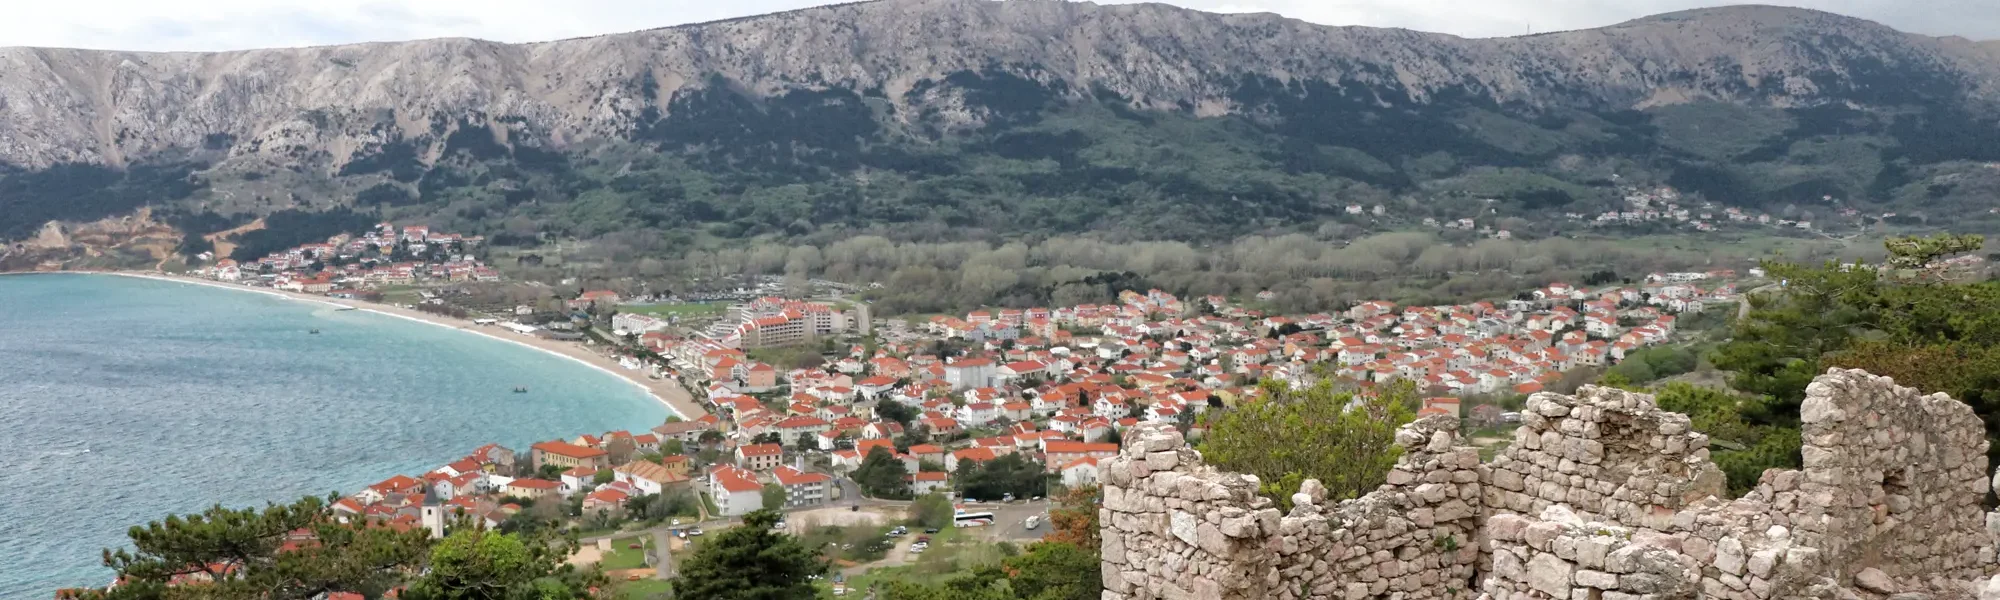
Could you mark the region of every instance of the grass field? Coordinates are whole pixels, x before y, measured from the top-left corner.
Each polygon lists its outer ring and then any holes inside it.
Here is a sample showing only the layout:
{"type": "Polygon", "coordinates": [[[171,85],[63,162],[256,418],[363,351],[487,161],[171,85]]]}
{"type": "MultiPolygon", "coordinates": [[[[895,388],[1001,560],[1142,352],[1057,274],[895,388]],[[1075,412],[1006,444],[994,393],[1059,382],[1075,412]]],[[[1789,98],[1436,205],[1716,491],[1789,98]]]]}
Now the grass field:
{"type": "Polygon", "coordinates": [[[723,314],[729,306],[725,303],[713,302],[705,303],[655,304],[651,305],[622,305],[617,309],[621,312],[667,318],[677,317],[682,318],[717,316],[723,314]]]}
{"type": "MultiPolygon", "coordinates": [[[[999,544],[977,540],[954,528],[946,528],[938,534],[932,534],[931,546],[908,565],[874,569],[847,579],[851,595],[863,594],[877,582],[895,580],[929,584],[938,583],[955,576],[969,572],[983,566],[998,564],[1008,556],[999,544]]],[[[822,598],[830,598],[829,585],[822,583],[822,598]]]]}
{"type": "Polygon", "coordinates": [[[671,582],[653,579],[640,579],[642,580],[615,583],[615,598],[626,600],[649,600],[671,597],[671,582]]]}
{"type": "Polygon", "coordinates": [[[645,568],[645,551],[641,548],[637,549],[628,547],[635,544],[643,545],[644,537],[635,537],[620,538],[613,541],[613,550],[605,555],[600,564],[605,571],[645,568]]]}

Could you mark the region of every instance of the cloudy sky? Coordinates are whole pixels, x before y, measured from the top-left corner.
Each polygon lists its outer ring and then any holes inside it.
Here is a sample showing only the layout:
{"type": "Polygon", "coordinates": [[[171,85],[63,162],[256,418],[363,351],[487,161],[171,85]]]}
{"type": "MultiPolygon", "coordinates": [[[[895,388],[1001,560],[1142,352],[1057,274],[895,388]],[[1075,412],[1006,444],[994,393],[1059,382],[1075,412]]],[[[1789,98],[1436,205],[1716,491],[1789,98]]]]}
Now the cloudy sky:
{"type": "MultiPolygon", "coordinates": [[[[828,3],[823,0],[17,0],[4,1],[6,17],[0,20],[0,46],[41,46],[160,50],[219,50],[460,36],[515,42],[595,35],[793,9],[828,3]]],[[[1655,13],[1689,8],[1742,3],[1717,0],[1164,0],[1180,6],[1218,12],[1271,12],[1322,24],[1400,27],[1482,37],[1600,26],[1655,13]]],[[[2000,10],[1994,10],[1996,0],[1762,0],[1766,3],[1816,8],[1875,20],[1909,31],[1938,35],[1960,35],[1977,39],[2000,39],[2000,10]]]]}

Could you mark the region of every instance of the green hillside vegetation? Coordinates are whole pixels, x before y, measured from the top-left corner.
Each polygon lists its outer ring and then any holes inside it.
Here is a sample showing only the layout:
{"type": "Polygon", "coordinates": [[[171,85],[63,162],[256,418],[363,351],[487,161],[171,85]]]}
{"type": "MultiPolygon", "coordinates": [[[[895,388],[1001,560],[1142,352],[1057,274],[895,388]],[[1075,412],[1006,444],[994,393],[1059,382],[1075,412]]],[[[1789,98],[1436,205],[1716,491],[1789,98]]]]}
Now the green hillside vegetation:
{"type": "MultiPolygon", "coordinates": [[[[1799,468],[1801,460],[1800,407],[1812,378],[1831,367],[1863,369],[1926,392],[1944,392],[1970,406],[1986,422],[1989,439],[2000,439],[2000,322],[2000,283],[1976,278],[1976,273],[1943,267],[1940,259],[1976,254],[1984,244],[1980,236],[1897,237],[1885,242],[1886,258],[1849,269],[1833,263],[1770,262],[1765,267],[1789,285],[1766,294],[1753,294],[1748,315],[1732,324],[1731,338],[1708,355],[1715,368],[1730,372],[1727,392],[1672,382],[1657,391],[1659,407],[1693,416],[1695,428],[1715,440],[1713,458],[1726,474],[1732,491],[1739,494],[1753,487],[1767,468],[1799,468]]],[[[1693,365],[1678,349],[1660,348],[1641,354],[1639,366],[1618,365],[1607,374],[1605,383],[1630,387],[1641,377],[1654,377],[1693,365]]]]}
{"type": "MultiPolygon", "coordinates": [[[[1149,110],[1111,93],[1048,79],[1032,64],[923,81],[900,105],[876,90],[798,89],[753,99],[719,76],[664,97],[627,136],[555,148],[471,122],[439,123],[429,133],[375,145],[310,189],[335,189],[353,212],[215,194],[219,182],[261,176],[195,163],[136,167],[123,172],[81,167],[0,174],[8,203],[32,209],[0,211],[0,231],[17,238],[50,218],[87,219],[152,204],[186,215],[189,232],[209,234],[263,215],[282,226],[239,236],[239,259],[382,219],[487,237],[497,258],[535,256],[509,274],[527,277],[647,277],[673,288],[692,277],[775,273],[918,285],[929,298],[882,297],[898,312],[946,311],[979,304],[1022,304],[1095,297],[1111,289],[1082,279],[1130,271],[1138,282],[1188,293],[1233,293],[1287,287],[1286,308],[1320,306],[1362,296],[1426,302],[1527,287],[1606,268],[1629,274],[1662,268],[1732,266],[1730,244],[1788,234],[1789,258],[1819,260],[1848,250],[1817,245],[1811,233],[1755,229],[1704,237],[1661,223],[1597,230],[1561,216],[1620,209],[1625,186],[1675,185],[1691,204],[1707,201],[1783,218],[1824,222],[1842,209],[1895,214],[1877,225],[1917,229],[1948,222],[1960,231],[1997,231],[2000,147],[1986,142],[1994,121],[1943,102],[1895,94],[1860,104],[1791,108],[1705,102],[1637,109],[1501,105],[1450,89],[1417,97],[1404,90],[1346,82],[1223,78],[1237,114],[1198,118],[1191,109],[1149,110]],[[1480,241],[1478,233],[1429,229],[1423,219],[1471,218],[1520,239],[1509,248],[1480,241]],[[972,124],[952,124],[916,100],[929,92],[962,95],[972,124]],[[1613,240],[1659,235],[1684,250],[1649,256],[1609,247],[1613,240]],[[871,252],[864,266],[844,270],[833,256],[854,239],[871,252]],[[1431,235],[1424,247],[1380,252],[1378,238],[1431,235]],[[971,260],[1012,246],[1026,246],[1027,259],[971,260]],[[1247,255],[1241,249],[1275,247],[1286,253],[1247,255]]],[[[523,116],[498,119],[535,128],[523,116]]]]}

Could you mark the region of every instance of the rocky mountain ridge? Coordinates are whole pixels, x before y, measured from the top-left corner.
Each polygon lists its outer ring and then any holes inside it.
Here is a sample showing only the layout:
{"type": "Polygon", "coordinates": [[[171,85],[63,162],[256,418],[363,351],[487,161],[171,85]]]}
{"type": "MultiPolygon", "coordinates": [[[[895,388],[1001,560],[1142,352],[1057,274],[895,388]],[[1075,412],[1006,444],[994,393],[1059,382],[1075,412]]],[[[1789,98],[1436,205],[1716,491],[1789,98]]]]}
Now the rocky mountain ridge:
{"type": "Polygon", "coordinates": [[[203,151],[328,174],[368,150],[403,139],[440,138],[462,123],[488,126],[502,143],[560,148],[631,135],[649,119],[669,112],[678,93],[720,82],[758,98],[796,89],[843,88],[888,100],[903,120],[930,119],[947,127],[977,127],[992,117],[966,106],[964,94],[936,84],[958,73],[1005,72],[1078,96],[1097,91],[1118,94],[1136,106],[1211,116],[1253,111],[1232,91],[1246,78],[1335,82],[1377,104],[1426,103],[1447,94],[1515,107],[1643,108],[1709,99],[1783,107],[1836,103],[1875,105],[1946,102],[1986,108],[1999,96],[2000,54],[1991,44],[1908,34],[1858,19],[1799,9],[1739,7],[1673,13],[1597,29],[1498,39],[1471,39],[1394,29],[1320,26],[1267,14],[1210,14],[1162,5],[1101,5],[1045,0],[880,0],[710,23],[545,43],[513,44],[457,39],[215,53],[149,53],[27,48],[0,48],[0,163],[27,170],[69,162],[116,164],[203,151]]]}

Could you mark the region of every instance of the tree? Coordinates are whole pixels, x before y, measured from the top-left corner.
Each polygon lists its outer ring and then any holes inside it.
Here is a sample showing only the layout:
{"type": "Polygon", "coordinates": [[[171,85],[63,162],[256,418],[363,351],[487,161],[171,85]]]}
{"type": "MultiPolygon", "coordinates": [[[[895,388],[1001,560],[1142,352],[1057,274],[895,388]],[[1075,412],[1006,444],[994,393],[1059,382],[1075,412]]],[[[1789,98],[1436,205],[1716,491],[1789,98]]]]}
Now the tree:
{"type": "Polygon", "coordinates": [[[920,416],[916,408],[891,400],[886,400],[876,404],[874,411],[877,418],[895,422],[907,427],[920,416]]]}
{"type": "Polygon", "coordinates": [[[1637,383],[1649,382],[1657,379],[1656,374],[1643,356],[1634,355],[1627,358],[1607,370],[1607,377],[1615,376],[1626,382],[1637,383]]]}
{"type": "Polygon", "coordinates": [[[594,485],[603,485],[611,483],[616,479],[616,472],[609,468],[600,468],[593,476],[592,481],[594,485]]]}
{"type": "Polygon", "coordinates": [[[784,487],[777,484],[765,484],[760,492],[764,508],[777,509],[785,506],[788,499],[788,495],[784,487]]]}
{"type": "Polygon", "coordinates": [[[980,498],[998,498],[1011,493],[1018,498],[1045,495],[1048,475],[1043,467],[1031,462],[1023,454],[1013,453],[982,463],[967,461],[962,463],[956,479],[959,490],[967,497],[980,498]]]}
{"type": "Polygon", "coordinates": [[[537,469],[535,474],[541,479],[554,480],[559,480],[564,470],[559,466],[552,464],[543,464],[537,469]]]}
{"type": "Polygon", "coordinates": [[[812,578],[827,573],[827,566],[815,551],[807,548],[793,536],[773,531],[780,517],[776,511],[764,509],[743,516],[743,525],[718,534],[707,544],[701,545],[681,566],[680,577],[675,587],[677,597],[686,600],[777,600],[815,597],[812,578]]]}
{"type": "Polygon", "coordinates": [[[899,451],[907,452],[911,446],[931,443],[932,437],[927,426],[919,424],[906,429],[904,433],[895,439],[895,444],[899,451]]]}
{"type": "Polygon", "coordinates": [[[502,600],[525,599],[551,600],[589,597],[591,588],[606,583],[601,574],[576,570],[564,560],[576,550],[574,539],[556,543],[546,537],[503,533],[475,528],[468,528],[453,532],[433,547],[424,576],[400,595],[411,600],[502,600]]]}
{"type": "Polygon", "coordinates": [[[1295,389],[1275,381],[1265,381],[1263,401],[1243,403],[1214,420],[1200,449],[1205,459],[1218,468],[1257,475],[1263,483],[1261,492],[1287,507],[1304,479],[1319,479],[1333,499],[1355,498],[1382,485],[1401,450],[1393,444],[1395,429],[1412,420],[1416,399],[1414,387],[1406,383],[1381,387],[1372,395],[1357,397],[1350,393],[1337,392],[1328,380],[1312,387],[1295,389]]]}
{"type": "Polygon", "coordinates": [[[682,440],[678,439],[669,439],[661,443],[660,447],[663,455],[668,456],[685,454],[685,449],[682,440]]]}
{"type": "Polygon", "coordinates": [[[751,439],[752,444],[766,444],[783,445],[783,440],[782,435],[777,432],[769,432],[755,436],[751,439]]]}
{"type": "Polygon", "coordinates": [[[1015,596],[999,588],[997,576],[960,575],[938,584],[924,584],[906,581],[889,581],[882,584],[879,592],[881,600],[1015,600],[1015,596]]]}
{"type": "Polygon", "coordinates": [[[122,584],[112,590],[93,590],[82,595],[92,598],[159,598],[198,597],[213,599],[313,599],[330,592],[379,593],[399,583],[403,574],[421,564],[430,544],[427,533],[340,523],[329,518],[326,508],[337,496],[325,498],[308,497],[288,505],[268,505],[262,509],[226,509],[217,505],[199,514],[176,516],[129,529],[132,550],[104,551],[104,564],[114,570],[122,584]],[[168,588],[168,581],[189,576],[208,578],[214,582],[198,589],[168,588]],[[288,536],[299,530],[308,530],[317,542],[308,546],[287,549],[288,536]]]}
{"type": "Polygon", "coordinates": [[[1003,565],[1010,587],[1018,598],[1034,600],[1090,600],[1101,597],[1103,589],[1100,557],[1095,549],[1085,549],[1073,544],[1053,542],[1043,542],[1030,545],[1025,553],[1005,559],[1003,565]]]}
{"type": "Polygon", "coordinates": [[[904,462],[894,457],[886,448],[877,447],[872,449],[858,468],[852,473],[851,477],[864,493],[872,497],[884,499],[906,499],[910,497],[910,475],[904,462]]]}
{"type": "Polygon", "coordinates": [[[911,505],[909,513],[909,524],[925,528],[943,528],[952,526],[955,513],[955,506],[949,497],[941,493],[930,493],[917,497],[911,505]]]}
{"type": "Polygon", "coordinates": [[[698,436],[697,442],[705,446],[712,446],[724,440],[725,436],[717,430],[710,429],[702,431],[698,436]]]}
{"type": "Polygon", "coordinates": [[[1081,548],[1094,551],[1101,546],[1098,505],[1099,487],[1092,485],[1069,488],[1062,495],[1055,499],[1057,506],[1049,511],[1051,533],[1046,537],[1046,541],[1072,544],[1081,548]]]}
{"type": "MultiPolygon", "coordinates": [[[[1945,258],[1976,250],[1983,240],[1977,236],[1936,236],[1929,238],[1894,238],[1884,241],[1889,255],[1883,266],[1827,264],[1816,267],[1774,262],[1764,266],[1782,284],[1777,294],[1752,294],[1749,313],[1735,323],[1732,339],[1710,356],[1716,367],[1736,372],[1730,386],[1754,398],[1740,403],[1740,415],[1748,424],[1778,427],[1778,434],[1797,434],[1799,405],[1812,378],[1828,367],[1861,368],[1928,392],[1944,392],[1969,405],[1985,422],[1989,439],[2000,440],[2000,345],[2000,283],[1960,283],[1961,270],[1945,258]]],[[[1797,448],[1770,448],[1763,458],[1776,461],[1797,448]]],[[[1988,446],[1993,456],[2000,456],[1999,443],[1988,446]]]]}

